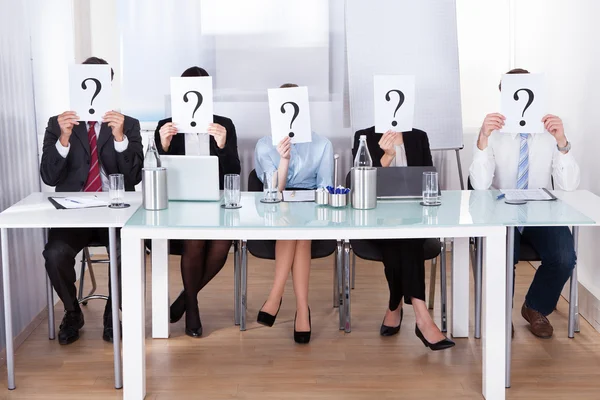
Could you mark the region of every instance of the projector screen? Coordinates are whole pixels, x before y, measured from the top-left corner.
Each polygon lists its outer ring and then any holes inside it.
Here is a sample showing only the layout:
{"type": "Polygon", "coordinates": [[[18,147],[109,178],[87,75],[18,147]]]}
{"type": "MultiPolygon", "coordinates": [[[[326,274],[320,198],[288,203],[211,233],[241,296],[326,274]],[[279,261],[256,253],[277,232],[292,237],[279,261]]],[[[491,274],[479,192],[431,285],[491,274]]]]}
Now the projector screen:
{"type": "Polygon", "coordinates": [[[455,0],[380,0],[376,1],[346,0],[346,32],[351,124],[354,131],[374,125],[374,113],[373,76],[381,74],[390,75],[414,75],[416,79],[415,112],[414,127],[428,132],[431,149],[446,149],[461,148],[463,144],[455,0]]]}

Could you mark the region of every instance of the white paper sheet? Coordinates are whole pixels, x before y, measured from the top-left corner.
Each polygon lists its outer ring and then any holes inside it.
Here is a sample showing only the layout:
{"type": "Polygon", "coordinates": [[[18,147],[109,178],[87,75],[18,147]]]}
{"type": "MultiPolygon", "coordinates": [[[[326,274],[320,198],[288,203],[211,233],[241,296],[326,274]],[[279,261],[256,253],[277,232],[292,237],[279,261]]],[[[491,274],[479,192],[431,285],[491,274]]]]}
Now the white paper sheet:
{"type": "Polygon", "coordinates": [[[69,73],[70,110],[76,112],[81,121],[101,121],[105,113],[110,111],[111,95],[111,70],[109,65],[98,65],[79,64],[70,66],[69,73]]]}
{"type": "Polygon", "coordinates": [[[213,96],[212,77],[171,77],[171,103],[172,119],[177,128],[179,133],[207,133],[208,125],[213,122],[213,96]]]}
{"type": "Polygon", "coordinates": [[[512,133],[544,133],[544,127],[542,120],[545,114],[545,93],[542,74],[507,74],[502,76],[501,91],[501,113],[506,117],[505,124],[501,132],[512,133]]]}
{"type": "Polygon", "coordinates": [[[500,190],[505,195],[505,199],[509,201],[539,201],[552,200],[554,199],[550,193],[543,189],[527,189],[525,190],[513,189],[500,190]]]}
{"type": "Polygon", "coordinates": [[[104,207],[108,206],[110,204],[106,201],[100,200],[95,198],[83,197],[49,197],[57,203],[66,209],[79,209],[83,208],[104,207]]]}
{"type": "Polygon", "coordinates": [[[374,75],[374,99],[375,131],[379,133],[384,133],[390,130],[397,132],[404,132],[413,130],[413,126],[415,103],[415,76],[405,75],[374,75]]]}
{"type": "Polygon", "coordinates": [[[308,87],[293,87],[291,88],[268,89],[269,107],[273,145],[277,145],[281,140],[287,136],[291,137],[292,143],[304,143],[312,141],[311,125],[308,95],[308,87]]]}
{"type": "Polygon", "coordinates": [[[287,190],[282,193],[284,202],[315,202],[315,190],[287,191],[287,190]]]}

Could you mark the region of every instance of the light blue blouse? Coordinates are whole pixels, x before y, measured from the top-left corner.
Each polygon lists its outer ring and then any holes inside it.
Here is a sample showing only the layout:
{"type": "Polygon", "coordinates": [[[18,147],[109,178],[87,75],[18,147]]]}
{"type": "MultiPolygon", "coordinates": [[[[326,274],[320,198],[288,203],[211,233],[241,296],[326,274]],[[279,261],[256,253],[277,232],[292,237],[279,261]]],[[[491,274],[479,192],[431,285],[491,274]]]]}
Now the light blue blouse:
{"type": "MultiPolygon", "coordinates": [[[[312,132],[312,142],[306,143],[292,144],[291,149],[291,153],[286,185],[287,188],[304,189],[315,189],[320,187],[333,186],[333,150],[331,142],[326,138],[312,132]]],[[[263,175],[265,171],[274,170],[278,168],[280,161],[280,156],[275,145],[273,145],[271,136],[261,138],[257,143],[255,150],[255,167],[258,178],[263,182],[263,175]]]]}

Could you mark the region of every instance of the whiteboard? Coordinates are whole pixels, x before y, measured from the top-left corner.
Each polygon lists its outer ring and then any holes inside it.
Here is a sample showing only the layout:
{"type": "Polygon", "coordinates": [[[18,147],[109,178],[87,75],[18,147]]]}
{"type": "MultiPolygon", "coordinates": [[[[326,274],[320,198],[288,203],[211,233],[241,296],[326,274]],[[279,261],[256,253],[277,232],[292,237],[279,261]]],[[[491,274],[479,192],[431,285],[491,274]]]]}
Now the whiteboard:
{"type": "Polygon", "coordinates": [[[374,126],[373,76],[381,74],[398,75],[416,75],[416,87],[414,127],[428,132],[431,149],[446,149],[461,148],[463,144],[456,13],[455,0],[380,0],[376,1],[346,0],[346,33],[351,124],[353,131],[374,126]]]}

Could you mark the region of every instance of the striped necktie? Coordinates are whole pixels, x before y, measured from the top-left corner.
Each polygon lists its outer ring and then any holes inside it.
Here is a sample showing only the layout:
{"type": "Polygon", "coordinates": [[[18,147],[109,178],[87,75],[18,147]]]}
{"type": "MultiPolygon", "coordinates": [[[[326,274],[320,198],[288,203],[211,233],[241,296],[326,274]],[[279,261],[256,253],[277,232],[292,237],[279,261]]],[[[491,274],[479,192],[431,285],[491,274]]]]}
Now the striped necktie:
{"type": "MultiPolygon", "coordinates": [[[[529,171],[529,151],[527,139],[528,139],[529,135],[528,133],[520,133],[520,148],[518,169],[517,180],[517,189],[522,190],[528,189],[529,171]]],[[[524,227],[520,226],[522,227],[518,227],[519,232],[523,234],[524,227]]]]}
{"type": "Polygon", "coordinates": [[[96,123],[95,121],[89,121],[88,140],[89,140],[91,160],[87,180],[84,186],[84,192],[98,192],[102,191],[102,183],[101,179],[98,153],[97,146],[97,140],[95,131],[94,127],[96,123]]]}

